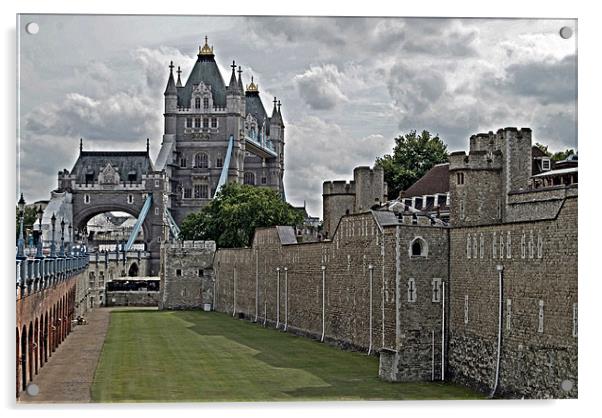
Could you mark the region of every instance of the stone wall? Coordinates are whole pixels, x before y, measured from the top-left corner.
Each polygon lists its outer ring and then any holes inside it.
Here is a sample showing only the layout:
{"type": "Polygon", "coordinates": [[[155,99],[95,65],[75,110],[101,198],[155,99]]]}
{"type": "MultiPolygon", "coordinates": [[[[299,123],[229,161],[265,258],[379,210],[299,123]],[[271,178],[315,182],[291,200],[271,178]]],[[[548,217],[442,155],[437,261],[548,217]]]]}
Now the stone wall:
{"type": "Polygon", "coordinates": [[[107,291],[106,293],[105,306],[154,306],[158,306],[159,302],[160,292],[156,291],[107,291]]]}
{"type": "Polygon", "coordinates": [[[552,220],[477,227],[455,228],[451,230],[451,278],[449,336],[449,372],[453,380],[486,391],[490,391],[494,384],[498,321],[498,278],[497,265],[503,266],[503,306],[501,363],[498,393],[505,396],[523,396],[533,398],[573,398],[577,396],[577,197],[570,197],[565,200],[557,218],[552,220]],[[573,387],[568,392],[560,388],[564,380],[572,381],[573,387]]]}
{"type": "Polygon", "coordinates": [[[160,274],[161,280],[160,286],[159,309],[201,309],[207,304],[212,305],[214,288],[213,267],[213,260],[215,252],[215,241],[176,241],[163,243],[161,247],[161,270],[160,274]]]}
{"type": "Polygon", "coordinates": [[[384,350],[393,354],[394,360],[382,368],[391,380],[428,380],[432,378],[434,353],[438,365],[441,361],[440,341],[441,335],[441,299],[433,300],[433,278],[439,279],[438,284],[447,281],[448,229],[426,225],[406,225],[382,226],[377,223],[372,212],[342,217],[332,241],[314,243],[282,245],[276,228],[257,229],[251,249],[219,249],[215,258],[216,280],[216,310],[247,318],[265,325],[310,336],[341,346],[375,353],[384,350]],[[422,242],[424,253],[415,256],[411,254],[411,245],[417,239],[422,242]],[[433,335],[437,343],[433,352],[433,335]],[[407,296],[411,287],[412,297],[407,296]]]}

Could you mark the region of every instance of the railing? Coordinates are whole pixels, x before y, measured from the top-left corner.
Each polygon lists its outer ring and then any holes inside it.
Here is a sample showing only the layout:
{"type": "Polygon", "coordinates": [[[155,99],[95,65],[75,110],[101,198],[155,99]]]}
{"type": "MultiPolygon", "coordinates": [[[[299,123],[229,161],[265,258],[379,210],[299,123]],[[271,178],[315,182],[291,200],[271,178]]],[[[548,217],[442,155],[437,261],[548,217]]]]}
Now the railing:
{"type": "Polygon", "coordinates": [[[19,299],[51,287],[72,277],[80,273],[85,270],[89,263],[89,258],[87,254],[79,254],[71,256],[51,258],[52,257],[36,258],[22,258],[16,260],[16,298],[19,299]]]}

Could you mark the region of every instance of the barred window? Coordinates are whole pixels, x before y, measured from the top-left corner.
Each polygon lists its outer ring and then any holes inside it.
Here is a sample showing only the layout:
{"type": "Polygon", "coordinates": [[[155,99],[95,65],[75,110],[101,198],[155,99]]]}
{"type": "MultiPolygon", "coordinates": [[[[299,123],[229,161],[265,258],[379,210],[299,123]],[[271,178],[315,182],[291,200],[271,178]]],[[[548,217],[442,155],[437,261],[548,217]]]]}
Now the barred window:
{"type": "Polygon", "coordinates": [[[504,244],[503,235],[501,232],[499,238],[499,242],[500,248],[499,247],[500,258],[503,259],[504,257],[504,244]]]}
{"type": "Polygon", "coordinates": [[[529,245],[529,258],[531,258],[531,260],[534,256],[534,241],[533,232],[534,231],[530,230],[530,237],[528,247],[529,245]]]}
{"type": "Polygon", "coordinates": [[[511,232],[509,231],[507,232],[506,249],[506,256],[509,260],[511,257],[511,232]]]}
{"type": "Polygon", "coordinates": [[[469,260],[471,257],[471,250],[472,248],[471,243],[471,239],[470,234],[467,235],[466,248],[466,256],[469,260]]]}
{"type": "Polygon", "coordinates": [[[484,258],[484,236],[481,232],[480,236],[479,249],[479,254],[481,259],[484,258]]]}
{"type": "Polygon", "coordinates": [[[209,126],[209,119],[207,118],[203,118],[203,128],[208,128],[209,126]]]}
{"type": "Polygon", "coordinates": [[[492,247],[492,258],[497,258],[497,237],[496,232],[493,232],[492,247]]]}
{"type": "Polygon", "coordinates": [[[410,278],[408,279],[407,298],[408,302],[412,302],[410,303],[416,302],[417,295],[417,291],[416,287],[415,280],[414,278],[410,278]]]}
{"type": "Polygon", "coordinates": [[[201,199],[208,198],[208,185],[206,184],[198,184],[194,185],[194,198],[197,199],[201,199]]]}
{"type": "Polygon", "coordinates": [[[196,97],[198,98],[195,98],[195,108],[198,108],[196,109],[200,108],[200,98],[196,97]]]}
{"type": "Polygon", "coordinates": [[[194,162],[194,166],[197,168],[208,168],[208,156],[206,153],[200,152],[202,153],[197,153],[195,156],[194,162]]]}
{"type": "Polygon", "coordinates": [[[478,243],[477,240],[477,236],[478,235],[474,234],[473,239],[473,258],[476,259],[477,259],[478,255],[477,247],[478,243]]]}
{"type": "Polygon", "coordinates": [[[187,160],[185,156],[181,156],[180,159],[180,167],[182,168],[186,168],[187,166],[187,160]]]}
{"type": "Polygon", "coordinates": [[[213,128],[217,128],[218,123],[217,118],[212,118],[211,121],[211,127],[213,128]]]}
{"type": "Polygon", "coordinates": [[[206,96],[204,99],[203,97],[203,105],[204,109],[208,109],[209,107],[209,100],[206,96]]]}
{"type": "Polygon", "coordinates": [[[223,167],[223,159],[220,157],[219,156],[216,160],[216,167],[220,168],[223,167]]]}
{"type": "Polygon", "coordinates": [[[523,232],[521,238],[521,258],[526,258],[526,235],[524,231],[523,232]]]}
{"type": "Polygon", "coordinates": [[[246,172],[245,171],[243,181],[244,179],[244,184],[251,185],[255,185],[255,174],[251,172],[246,172]]]}
{"type": "Polygon", "coordinates": [[[186,121],[186,127],[188,128],[192,128],[192,118],[187,118],[186,121]]]}
{"type": "Polygon", "coordinates": [[[196,128],[200,128],[201,126],[201,119],[199,118],[195,118],[194,121],[194,127],[196,128]]]}
{"type": "Polygon", "coordinates": [[[190,199],[192,196],[192,189],[190,188],[184,188],[184,198],[190,199]]]}

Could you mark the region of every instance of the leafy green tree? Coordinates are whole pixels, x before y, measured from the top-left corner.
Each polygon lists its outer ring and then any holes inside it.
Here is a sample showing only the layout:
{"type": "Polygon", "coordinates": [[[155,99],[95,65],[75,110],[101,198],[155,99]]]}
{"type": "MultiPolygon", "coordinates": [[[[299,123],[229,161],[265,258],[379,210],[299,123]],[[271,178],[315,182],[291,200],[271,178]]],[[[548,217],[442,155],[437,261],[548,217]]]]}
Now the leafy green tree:
{"type": "Polygon", "coordinates": [[[399,195],[400,191],[407,189],[419,179],[430,169],[437,164],[446,162],[448,158],[447,146],[443,142],[438,136],[432,136],[428,131],[424,130],[418,136],[417,131],[413,130],[406,134],[398,136],[395,140],[395,146],[392,154],[387,154],[382,157],[377,157],[375,165],[383,168],[385,180],[388,186],[388,195],[389,199],[396,199],[399,195]]]}
{"type": "MultiPolygon", "coordinates": [[[[33,206],[26,206],[24,209],[24,222],[23,226],[24,238],[27,229],[33,229],[33,225],[37,222],[37,208],[33,206]]],[[[19,236],[19,226],[20,218],[19,209],[20,208],[16,207],[16,240],[19,236]]]]}
{"type": "Polygon", "coordinates": [[[534,145],[538,148],[554,161],[559,161],[563,160],[567,158],[571,155],[575,155],[575,150],[573,149],[568,149],[554,153],[553,153],[548,150],[548,146],[543,145],[539,143],[537,143],[534,145]]]}
{"type": "Polygon", "coordinates": [[[282,200],[275,190],[234,183],[229,183],[223,187],[214,199],[200,211],[188,215],[181,224],[181,238],[187,240],[214,240],[218,247],[242,247],[250,245],[255,228],[282,225],[294,226],[303,222],[303,216],[290,205],[282,200]]]}

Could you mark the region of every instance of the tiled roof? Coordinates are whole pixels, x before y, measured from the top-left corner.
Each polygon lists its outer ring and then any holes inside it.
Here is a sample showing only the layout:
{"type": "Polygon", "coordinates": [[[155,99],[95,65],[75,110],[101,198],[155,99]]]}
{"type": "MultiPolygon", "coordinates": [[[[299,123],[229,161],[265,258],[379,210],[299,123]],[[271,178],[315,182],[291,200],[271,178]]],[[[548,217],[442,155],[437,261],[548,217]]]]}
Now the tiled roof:
{"type": "Polygon", "coordinates": [[[445,193],[449,192],[449,163],[435,165],[421,178],[415,183],[403,192],[403,197],[406,198],[415,196],[432,195],[439,193],[445,193]]]}
{"type": "Polygon", "coordinates": [[[210,56],[200,56],[194,66],[184,87],[178,90],[178,106],[190,107],[190,102],[194,86],[202,82],[207,85],[210,85],[213,96],[213,101],[214,105],[224,107],[226,104],[226,87],[224,81],[217,65],[212,55],[210,56]]]}

